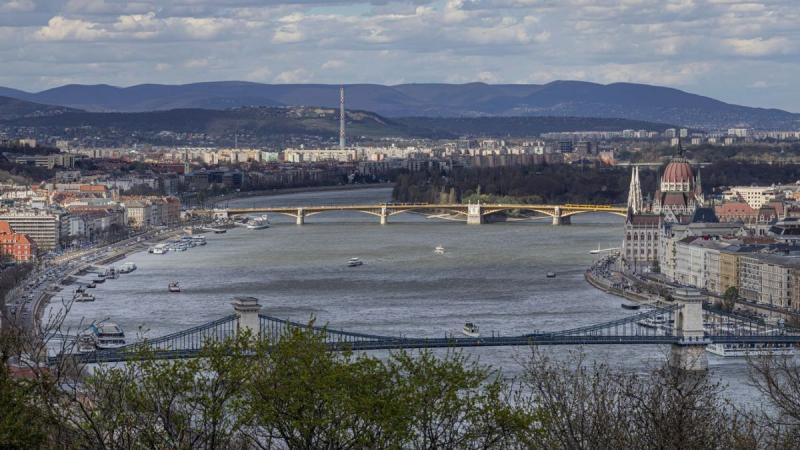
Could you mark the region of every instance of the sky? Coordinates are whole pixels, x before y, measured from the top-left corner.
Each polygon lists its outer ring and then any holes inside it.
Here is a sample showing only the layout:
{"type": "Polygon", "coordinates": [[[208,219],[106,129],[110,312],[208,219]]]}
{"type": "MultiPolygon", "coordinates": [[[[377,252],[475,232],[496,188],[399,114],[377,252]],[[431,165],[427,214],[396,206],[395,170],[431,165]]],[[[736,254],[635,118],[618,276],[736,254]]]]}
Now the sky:
{"type": "Polygon", "coordinates": [[[0,0],[0,86],[36,91],[71,83],[127,86],[144,83],[180,84],[200,81],[243,80],[270,83],[391,83],[428,82],[544,83],[555,80],[582,80],[602,83],[635,82],[668,86],[734,103],[800,111],[800,0],[750,1],[722,0],[382,0],[366,1],[338,0],[0,0]]]}

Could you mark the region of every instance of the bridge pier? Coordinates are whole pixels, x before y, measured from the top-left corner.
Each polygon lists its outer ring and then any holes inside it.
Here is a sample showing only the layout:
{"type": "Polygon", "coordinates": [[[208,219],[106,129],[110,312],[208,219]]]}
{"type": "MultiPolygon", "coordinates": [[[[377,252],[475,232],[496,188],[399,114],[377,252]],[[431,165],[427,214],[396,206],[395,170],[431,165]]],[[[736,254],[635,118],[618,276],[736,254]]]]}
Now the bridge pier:
{"type": "Polygon", "coordinates": [[[253,338],[258,338],[260,334],[260,324],[259,313],[262,307],[258,302],[258,299],[254,297],[243,297],[235,297],[231,303],[237,316],[237,325],[236,329],[237,337],[241,332],[248,331],[253,338]]]}
{"type": "Polygon", "coordinates": [[[385,226],[388,222],[388,211],[386,206],[382,206],[381,208],[380,219],[380,224],[385,226]]]}
{"type": "Polygon", "coordinates": [[[676,289],[673,294],[675,301],[684,306],[676,311],[673,327],[673,334],[679,338],[678,342],[672,345],[668,365],[674,369],[691,372],[702,372],[708,370],[708,361],[705,347],[710,343],[705,337],[703,322],[703,313],[702,304],[705,297],[699,291],[692,289],[676,289]]]}
{"type": "Polygon", "coordinates": [[[571,225],[571,216],[563,216],[560,207],[555,207],[555,212],[552,218],[552,225],[571,225]]]}
{"type": "Polygon", "coordinates": [[[483,223],[482,207],[481,207],[480,203],[474,204],[469,203],[467,213],[467,225],[479,225],[483,223]]]}
{"type": "Polygon", "coordinates": [[[297,209],[296,220],[296,224],[299,225],[304,225],[305,215],[305,211],[302,207],[297,209]]]}

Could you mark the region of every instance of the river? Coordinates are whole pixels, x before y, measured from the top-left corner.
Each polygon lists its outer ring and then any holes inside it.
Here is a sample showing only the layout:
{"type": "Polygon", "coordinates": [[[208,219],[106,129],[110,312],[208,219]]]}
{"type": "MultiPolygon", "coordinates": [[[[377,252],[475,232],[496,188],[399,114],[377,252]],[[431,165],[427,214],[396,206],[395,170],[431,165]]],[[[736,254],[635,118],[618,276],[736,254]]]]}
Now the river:
{"type": "MultiPolygon", "coordinates": [[[[476,322],[483,333],[519,334],[542,330],[557,330],[617,319],[632,313],[620,308],[621,299],[594,289],[583,278],[583,271],[597,257],[589,254],[589,249],[615,247],[621,243],[622,218],[604,214],[584,214],[573,217],[571,226],[552,226],[549,220],[505,222],[474,226],[412,214],[392,216],[388,225],[380,226],[377,217],[358,213],[336,212],[307,217],[305,226],[296,226],[292,217],[271,216],[272,228],[261,230],[233,229],[222,235],[207,234],[208,245],[162,255],[135,253],[124,260],[136,263],[138,270],[94,288],[97,302],[74,304],[65,323],[74,329],[85,323],[110,317],[124,328],[129,341],[144,335],[154,337],[184,329],[231,314],[230,298],[243,295],[257,297],[269,315],[301,321],[316,317],[317,323],[338,329],[387,335],[436,336],[458,332],[466,321],[476,322]],[[183,293],[169,294],[166,286],[173,280],[181,282],[183,293]],[[358,256],[366,264],[356,268],[346,268],[347,259],[358,256]],[[437,244],[446,247],[445,255],[433,254],[437,244]],[[557,278],[546,278],[547,271],[556,272],[557,278]]],[[[228,202],[231,207],[372,203],[390,201],[389,187],[364,190],[309,192],[242,199],[228,202]]],[[[640,345],[631,347],[591,346],[583,348],[592,359],[639,371],[663,362],[667,347],[640,345]]],[[[712,374],[727,385],[730,398],[750,403],[756,395],[747,383],[747,365],[743,360],[708,356],[712,374]]],[[[525,348],[466,349],[476,357],[512,376],[521,372],[520,361],[531,351],[525,348]]],[[[563,353],[577,348],[553,347],[546,350],[563,353]]]]}

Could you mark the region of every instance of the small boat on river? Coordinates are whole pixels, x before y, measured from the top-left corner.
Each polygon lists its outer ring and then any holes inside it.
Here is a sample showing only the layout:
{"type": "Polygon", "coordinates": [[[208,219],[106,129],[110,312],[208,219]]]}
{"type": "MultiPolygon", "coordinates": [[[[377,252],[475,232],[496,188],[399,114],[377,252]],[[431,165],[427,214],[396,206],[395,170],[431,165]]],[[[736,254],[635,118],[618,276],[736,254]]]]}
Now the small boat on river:
{"type": "Polygon", "coordinates": [[[467,336],[475,338],[480,337],[479,328],[477,325],[471,322],[466,322],[462,330],[462,333],[467,336]]]}

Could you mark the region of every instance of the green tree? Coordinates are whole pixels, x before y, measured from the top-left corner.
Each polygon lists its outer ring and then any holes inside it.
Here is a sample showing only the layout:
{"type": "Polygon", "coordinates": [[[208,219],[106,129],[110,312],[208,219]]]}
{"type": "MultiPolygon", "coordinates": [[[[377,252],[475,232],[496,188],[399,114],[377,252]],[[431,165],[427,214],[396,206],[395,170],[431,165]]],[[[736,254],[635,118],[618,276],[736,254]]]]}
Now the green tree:
{"type": "Polygon", "coordinates": [[[724,291],[722,298],[722,309],[729,312],[733,310],[735,306],[737,300],[739,296],[738,288],[734,286],[730,286],[724,291]]]}

